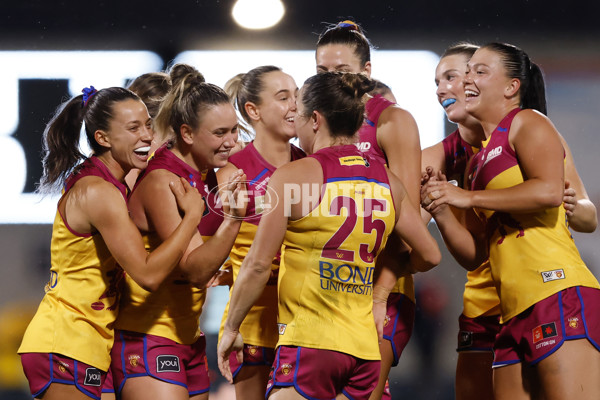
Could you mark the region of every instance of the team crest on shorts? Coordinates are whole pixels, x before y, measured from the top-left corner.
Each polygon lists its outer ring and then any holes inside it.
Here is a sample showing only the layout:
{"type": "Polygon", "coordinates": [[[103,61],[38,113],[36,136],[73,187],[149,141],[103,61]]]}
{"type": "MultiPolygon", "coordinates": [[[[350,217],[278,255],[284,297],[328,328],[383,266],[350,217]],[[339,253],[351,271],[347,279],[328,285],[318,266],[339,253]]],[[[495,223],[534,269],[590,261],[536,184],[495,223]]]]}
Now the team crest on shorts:
{"type": "Polygon", "coordinates": [[[248,351],[251,355],[255,355],[256,354],[258,350],[258,346],[252,345],[248,345],[248,351]]]}
{"type": "Polygon", "coordinates": [[[533,342],[536,343],[544,339],[557,336],[557,331],[556,326],[554,322],[550,323],[544,324],[537,327],[532,330],[533,338],[533,342]]]}
{"type": "Polygon", "coordinates": [[[384,319],[384,327],[387,327],[391,319],[390,318],[387,314],[384,319]]]}
{"type": "Polygon", "coordinates": [[[137,367],[139,364],[140,356],[136,354],[131,354],[133,355],[129,355],[128,360],[129,358],[129,362],[132,367],[137,367]]]}
{"type": "Polygon", "coordinates": [[[58,368],[61,373],[63,373],[69,368],[69,364],[62,361],[58,361],[58,368]]]}
{"type": "Polygon", "coordinates": [[[101,386],[101,372],[99,369],[95,368],[87,368],[86,371],[86,377],[85,375],[84,385],[91,386],[101,386]]]}
{"type": "Polygon", "coordinates": [[[568,318],[568,324],[571,328],[575,329],[578,327],[579,319],[576,317],[572,317],[568,318]]]}
{"type": "Polygon", "coordinates": [[[459,348],[468,347],[472,345],[473,343],[473,332],[469,331],[460,331],[459,334],[459,341],[458,346],[459,348]]]}
{"type": "Polygon", "coordinates": [[[287,326],[286,324],[278,323],[278,329],[279,335],[283,335],[285,332],[287,326]]]}
{"type": "Polygon", "coordinates": [[[292,369],[292,365],[288,363],[286,363],[281,365],[281,371],[283,374],[284,375],[289,375],[292,369]]]}

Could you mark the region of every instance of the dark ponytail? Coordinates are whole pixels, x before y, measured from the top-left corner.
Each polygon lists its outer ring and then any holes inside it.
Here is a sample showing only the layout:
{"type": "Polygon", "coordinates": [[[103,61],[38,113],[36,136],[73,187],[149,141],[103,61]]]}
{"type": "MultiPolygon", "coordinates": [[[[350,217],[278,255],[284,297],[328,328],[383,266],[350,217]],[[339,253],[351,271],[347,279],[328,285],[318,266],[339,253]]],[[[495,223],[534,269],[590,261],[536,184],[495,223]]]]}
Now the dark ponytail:
{"type": "Polygon", "coordinates": [[[361,67],[364,67],[366,63],[370,61],[370,51],[372,47],[371,43],[364,34],[362,28],[356,23],[349,20],[340,22],[336,25],[329,26],[320,36],[317,43],[317,49],[322,46],[333,44],[339,44],[348,46],[354,49],[354,54],[356,55],[360,62],[361,67]]]}
{"type": "Polygon", "coordinates": [[[364,75],[360,74],[333,72],[328,72],[312,76],[305,82],[302,93],[302,100],[305,116],[310,116],[315,110],[323,115],[331,132],[332,136],[351,137],[357,132],[363,123],[365,106],[363,100],[363,96],[374,89],[375,84],[364,75]]]}
{"type": "Polygon", "coordinates": [[[547,114],[547,108],[545,92],[545,86],[543,74],[539,66],[531,61],[528,55],[521,49],[513,45],[494,42],[486,45],[482,47],[500,55],[508,77],[519,79],[522,84],[519,91],[520,99],[520,106],[523,108],[534,109],[539,111],[545,115],[547,114]]]}
{"type": "Polygon", "coordinates": [[[87,157],[80,151],[80,134],[83,122],[85,125],[85,131],[88,143],[94,154],[98,155],[108,150],[100,145],[95,139],[94,135],[97,130],[108,131],[113,115],[115,103],[129,99],[140,100],[138,96],[129,90],[118,87],[112,87],[97,91],[86,88],[86,102],[81,94],[60,105],[55,115],[48,124],[44,132],[43,151],[43,166],[44,172],[38,186],[38,193],[51,193],[61,189],[65,180],[76,165],[87,157]]]}
{"type": "Polygon", "coordinates": [[[545,115],[547,115],[547,107],[545,91],[545,85],[543,73],[539,66],[532,62],[530,69],[529,84],[521,98],[521,104],[522,108],[526,108],[538,110],[545,115]]]}

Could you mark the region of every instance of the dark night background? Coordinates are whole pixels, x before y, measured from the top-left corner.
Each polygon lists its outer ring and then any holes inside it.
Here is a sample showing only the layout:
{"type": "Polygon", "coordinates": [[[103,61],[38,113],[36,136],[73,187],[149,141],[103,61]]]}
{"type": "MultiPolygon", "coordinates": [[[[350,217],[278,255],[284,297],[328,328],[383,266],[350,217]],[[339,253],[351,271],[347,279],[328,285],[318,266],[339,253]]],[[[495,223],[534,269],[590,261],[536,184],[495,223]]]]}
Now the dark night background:
{"type": "MultiPolygon", "coordinates": [[[[525,49],[534,61],[541,64],[546,76],[550,118],[568,141],[590,198],[598,206],[600,202],[600,181],[597,156],[600,152],[597,136],[600,106],[600,2],[594,1],[430,1],[370,1],[282,0],[287,11],[279,25],[264,31],[251,31],[238,27],[231,18],[232,1],[126,1],[2,1],[0,7],[0,52],[11,50],[151,50],[167,63],[184,50],[241,50],[258,49],[311,50],[326,24],[350,18],[360,23],[376,48],[399,50],[430,50],[440,55],[448,45],[464,40],[482,44],[491,41],[511,42],[525,49]]],[[[461,295],[466,276],[447,252],[433,224],[429,229],[438,240],[445,256],[441,266],[428,273],[417,275],[419,315],[415,332],[398,367],[394,368],[389,380],[395,399],[452,399],[457,322],[462,306],[461,295]]],[[[43,293],[42,288],[47,279],[51,225],[0,225],[0,338],[8,338],[0,342],[0,400],[25,398],[20,366],[13,356],[20,341],[19,330],[25,326],[43,293]]],[[[38,80],[20,80],[20,124],[16,133],[29,152],[39,152],[41,132],[57,104],[49,100],[68,94],[66,80],[38,80]]],[[[591,234],[573,234],[583,258],[598,277],[600,264],[599,232],[591,234]]],[[[41,165],[29,157],[28,171],[36,177],[41,173],[41,165]]],[[[221,392],[211,394],[211,400],[229,399],[226,387],[221,392]]],[[[29,179],[25,191],[32,191],[34,180],[29,179]]],[[[454,128],[447,123],[446,134],[454,128]]],[[[204,318],[221,318],[210,314],[204,318]]]]}

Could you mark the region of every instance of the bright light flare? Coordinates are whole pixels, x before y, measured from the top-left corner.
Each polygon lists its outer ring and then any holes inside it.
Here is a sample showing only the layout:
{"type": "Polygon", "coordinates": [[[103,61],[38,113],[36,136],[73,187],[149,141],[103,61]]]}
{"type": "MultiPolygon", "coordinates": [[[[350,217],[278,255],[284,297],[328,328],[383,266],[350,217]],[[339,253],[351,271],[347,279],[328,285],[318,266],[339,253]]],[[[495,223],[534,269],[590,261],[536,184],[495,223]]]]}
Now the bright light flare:
{"type": "Polygon", "coordinates": [[[277,24],[281,19],[285,12],[284,4],[278,0],[238,0],[235,4],[232,10],[232,15],[235,21],[241,26],[248,29],[259,30],[269,28],[277,24]]]}

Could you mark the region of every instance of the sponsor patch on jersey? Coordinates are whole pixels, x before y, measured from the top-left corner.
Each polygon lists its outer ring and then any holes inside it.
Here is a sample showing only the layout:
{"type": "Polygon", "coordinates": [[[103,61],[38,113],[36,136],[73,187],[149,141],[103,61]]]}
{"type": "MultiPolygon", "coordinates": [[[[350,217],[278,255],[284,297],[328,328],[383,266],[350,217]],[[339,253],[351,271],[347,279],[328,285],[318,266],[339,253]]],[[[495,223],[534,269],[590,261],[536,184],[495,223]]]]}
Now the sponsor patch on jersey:
{"type": "Polygon", "coordinates": [[[157,358],[157,373],[166,372],[179,372],[180,368],[179,357],[172,355],[158,355],[157,358]]]}
{"type": "Polygon", "coordinates": [[[365,165],[366,165],[365,159],[363,157],[357,156],[348,156],[344,157],[340,157],[339,159],[340,165],[344,166],[365,165]]]}
{"type": "Polygon", "coordinates": [[[90,386],[94,386],[98,387],[101,386],[101,377],[102,373],[99,369],[91,367],[86,369],[86,374],[84,382],[84,385],[90,386]]]}
{"type": "Polygon", "coordinates": [[[360,142],[355,144],[360,152],[365,152],[371,149],[371,143],[369,142],[360,142]]]}
{"type": "Polygon", "coordinates": [[[503,150],[503,146],[499,146],[495,148],[490,150],[487,154],[484,164],[485,165],[493,159],[501,155],[503,150]]]}
{"type": "Polygon", "coordinates": [[[461,348],[472,346],[473,342],[473,332],[469,331],[460,331],[459,334],[459,340],[458,347],[461,348]]]}
{"type": "Polygon", "coordinates": [[[547,271],[541,272],[542,277],[543,279],[544,284],[545,283],[556,280],[565,279],[565,274],[563,269],[556,269],[558,270],[547,271]]]}
{"type": "Polygon", "coordinates": [[[553,321],[552,323],[544,324],[537,327],[532,330],[533,342],[536,343],[544,339],[557,336],[557,332],[555,323],[553,321]]]}
{"type": "Polygon", "coordinates": [[[278,323],[278,329],[279,335],[283,335],[285,332],[287,325],[285,324],[278,323]]]}

